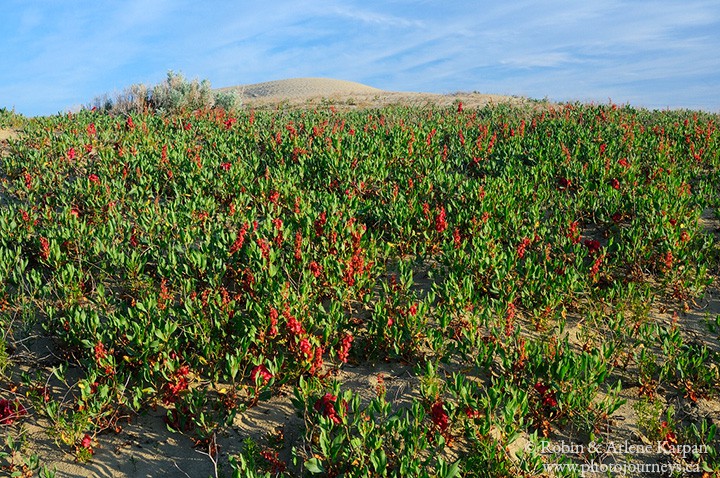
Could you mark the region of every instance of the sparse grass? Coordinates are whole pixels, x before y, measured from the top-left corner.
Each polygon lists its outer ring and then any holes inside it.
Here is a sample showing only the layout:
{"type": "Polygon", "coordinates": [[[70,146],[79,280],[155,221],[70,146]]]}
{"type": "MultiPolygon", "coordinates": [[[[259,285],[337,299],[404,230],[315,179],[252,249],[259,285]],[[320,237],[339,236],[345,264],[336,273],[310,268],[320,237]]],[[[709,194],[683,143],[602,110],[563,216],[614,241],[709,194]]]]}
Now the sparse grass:
{"type": "Polygon", "coordinates": [[[19,129],[23,125],[26,120],[23,116],[17,113],[13,110],[9,110],[5,108],[0,108],[0,129],[19,129]]]}

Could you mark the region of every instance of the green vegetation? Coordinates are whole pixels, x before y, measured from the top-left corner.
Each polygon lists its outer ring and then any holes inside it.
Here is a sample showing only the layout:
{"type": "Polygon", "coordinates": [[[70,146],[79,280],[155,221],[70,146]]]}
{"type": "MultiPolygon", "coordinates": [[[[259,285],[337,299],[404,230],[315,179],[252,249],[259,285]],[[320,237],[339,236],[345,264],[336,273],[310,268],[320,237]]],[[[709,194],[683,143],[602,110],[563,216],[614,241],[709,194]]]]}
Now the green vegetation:
{"type": "Polygon", "coordinates": [[[187,81],[182,74],[169,71],[165,81],[152,87],[141,84],[132,85],[112,98],[106,95],[95,98],[88,108],[102,111],[115,115],[143,114],[149,111],[165,115],[211,108],[219,108],[228,111],[233,111],[240,107],[240,98],[233,92],[222,92],[212,91],[209,80],[197,81],[199,80],[187,81]]]}
{"type": "Polygon", "coordinates": [[[24,124],[25,118],[21,115],[17,113],[13,110],[9,110],[5,108],[0,108],[0,128],[5,129],[15,129],[19,128],[24,124]]]}
{"type": "MultiPolygon", "coordinates": [[[[628,396],[643,397],[641,429],[657,442],[719,446],[715,423],[696,411],[699,400],[717,404],[720,389],[718,331],[692,336],[684,311],[718,275],[718,242],[700,214],[720,210],[720,135],[717,116],[690,112],[652,112],[612,106],[536,105],[526,110],[499,105],[480,110],[396,108],[338,113],[331,111],[232,111],[214,108],[207,83],[188,83],[171,74],[166,83],[150,90],[135,88],[98,111],[27,120],[22,136],[0,160],[4,201],[0,210],[0,330],[8,352],[0,360],[5,376],[1,428],[43,418],[56,442],[82,460],[92,460],[92,447],[125,416],[155,407],[166,409],[168,426],[189,435],[213,455],[215,436],[239,414],[279,393],[289,393],[304,424],[301,441],[288,451],[281,441],[264,445],[248,439],[241,454],[223,465],[237,476],[537,476],[549,462],[582,459],[539,452],[541,446],[568,434],[584,445],[612,437],[613,416],[628,396]],[[332,378],[347,363],[368,366],[381,362],[410,364],[420,387],[401,408],[380,382],[369,400],[332,378]],[[62,362],[53,369],[58,392],[48,391],[45,371],[20,374],[13,368],[14,351],[38,333],[55,339],[62,362]]],[[[669,456],[673,462],[718,473],[717,452],[669,456]]]]}

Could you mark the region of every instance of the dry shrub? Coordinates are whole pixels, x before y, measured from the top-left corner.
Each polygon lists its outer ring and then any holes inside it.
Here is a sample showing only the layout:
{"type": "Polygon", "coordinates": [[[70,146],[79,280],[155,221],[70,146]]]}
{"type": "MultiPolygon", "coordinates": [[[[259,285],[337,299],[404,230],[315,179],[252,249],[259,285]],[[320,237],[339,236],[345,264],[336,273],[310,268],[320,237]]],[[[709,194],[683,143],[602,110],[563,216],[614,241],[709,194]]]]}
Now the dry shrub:
{"type": "Polygon", "coordinates": [[[124,90],[113,98],[106,94],[95,98],[89,107],[99,109],[114,114],[126,115],[132,113],[140,113],[150,111],[162,114],[173,114],[185,111],[191,111],[209,109],[214,107],[229,110],[237,109],[240,105],[239,97],[235,93],[229,92],[214,92],[209,81],[196,79],[189,81],[181,74],[169,71],[165,81],[152,87],[141,84],[134,84],[124,90]]]}

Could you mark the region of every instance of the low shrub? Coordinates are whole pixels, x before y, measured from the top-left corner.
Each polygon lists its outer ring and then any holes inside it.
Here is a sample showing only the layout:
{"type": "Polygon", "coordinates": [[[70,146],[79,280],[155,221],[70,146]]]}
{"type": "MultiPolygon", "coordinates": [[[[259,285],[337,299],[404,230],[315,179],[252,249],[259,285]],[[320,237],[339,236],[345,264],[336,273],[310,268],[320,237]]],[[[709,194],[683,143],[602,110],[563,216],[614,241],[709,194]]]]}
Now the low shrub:
{"type": "Polygon", "coordinates": [[[240,98],[234,92],[214,92],[208,80],[187,80],[182,74],[169,71],[164,82],[151,87],[143,84],[135,84],[125,89],[113,98],[106,94],[97,97],[93,100],[88,109],[94,109],[120,115],[138,114],[147,112],[171,115],[187,111],[205,110],[215,108],[221,108],[228,111],[237,109],[240,105],[240,98]]]}

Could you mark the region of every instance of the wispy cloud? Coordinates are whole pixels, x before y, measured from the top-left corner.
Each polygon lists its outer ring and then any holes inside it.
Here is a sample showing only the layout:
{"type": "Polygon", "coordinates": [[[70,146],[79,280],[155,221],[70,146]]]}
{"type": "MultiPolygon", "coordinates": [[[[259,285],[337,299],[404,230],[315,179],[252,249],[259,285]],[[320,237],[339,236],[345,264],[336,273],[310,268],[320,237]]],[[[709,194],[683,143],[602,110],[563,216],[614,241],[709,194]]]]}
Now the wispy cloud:
{"type": "Polygon", "coordinates": [[[344,17],[353,21],[371,25],[389,28],[424,28],[427,24],[423,21],[410,19],[392,15],[341,6],[336,6],[325,11],[327,16],[344,17]]]}
{"type": "Polygon", "coordinates": [[[506,66],[518,68],[532,69],[537,68],[556,68],[568,63],[579,60],[574,59],[568,52],[550,52],[540,51],[533,54],[528,54],[521,56],[512,57],[500,60],[500,64],[506,66]]]}
{"type": "Polygon", "coordinates": [[[668,0],[627,2],[619,0],[572,2],[568,0],[497,2],[460,0],[452,3],[438,0],[344,1],[278,0],[255,6],[217,0],[194,2],[187,0],[133,0],[125,2],[52,2],[40,9],[22,0],[7,0],[0,24],[0,54],[6,67],[0,70],[0,104],[29,114],[52,113],[89,100],[95,96],[136,82],[160,82],[169,68],[190,76],[210,79],[216,87],[298,76],[325,76],[358,81],[385,89],[442,92],[465,90],[547,97],[557,100],[629,101],[647,107],[691,107],[720,110],[720,61],[715,53],[720,46],[720,12],[714,0],[691,0],[681,3],[668,0]]]}

